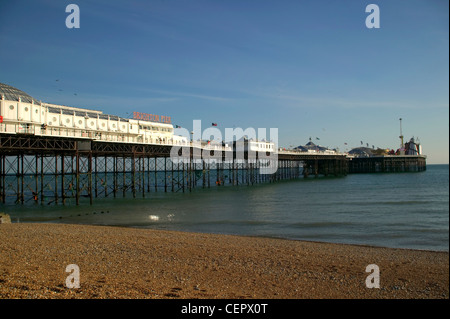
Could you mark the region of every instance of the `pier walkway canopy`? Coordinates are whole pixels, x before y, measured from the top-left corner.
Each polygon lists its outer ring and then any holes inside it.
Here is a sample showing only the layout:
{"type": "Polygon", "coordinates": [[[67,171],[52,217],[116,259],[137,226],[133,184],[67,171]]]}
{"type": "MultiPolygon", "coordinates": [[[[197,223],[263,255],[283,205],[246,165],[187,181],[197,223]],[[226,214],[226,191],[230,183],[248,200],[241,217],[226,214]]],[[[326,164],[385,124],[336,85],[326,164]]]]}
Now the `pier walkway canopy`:
{"type": "Polygon", "coordinates": [[[20,97],[22,102],[28,103],[41,104],[40,102],[21,90],[18,89],[9,85],[2,83],[0,83],[0,97],[4,96],[4,99],[7,100],[14,101],[18,101],[20,97]]]}

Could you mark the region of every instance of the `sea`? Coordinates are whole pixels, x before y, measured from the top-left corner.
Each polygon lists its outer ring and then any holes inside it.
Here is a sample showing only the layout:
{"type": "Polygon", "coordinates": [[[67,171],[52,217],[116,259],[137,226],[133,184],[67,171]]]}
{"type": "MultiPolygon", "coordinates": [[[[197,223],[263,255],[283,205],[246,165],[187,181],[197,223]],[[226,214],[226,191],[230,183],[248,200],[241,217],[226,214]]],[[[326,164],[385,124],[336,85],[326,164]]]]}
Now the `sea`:
{"type": "Polygon", "coordinates": [[[9,214],[13,223],[59,223],[132,227],[165,230],[278,238],[294,240],[351,244],[438,251],[449,251],[449,165],[428,165],[425,172],[400,173],[351,174],[344,177],[312,177],[261,184],[203,188],[199,187],[189,192],[166,193],[162,191],[147,193],[145,197],[95,198],[93,205],[83,201],[79,206],[74,204],[42,205],[0,204],[0,211],[9,214]]]}

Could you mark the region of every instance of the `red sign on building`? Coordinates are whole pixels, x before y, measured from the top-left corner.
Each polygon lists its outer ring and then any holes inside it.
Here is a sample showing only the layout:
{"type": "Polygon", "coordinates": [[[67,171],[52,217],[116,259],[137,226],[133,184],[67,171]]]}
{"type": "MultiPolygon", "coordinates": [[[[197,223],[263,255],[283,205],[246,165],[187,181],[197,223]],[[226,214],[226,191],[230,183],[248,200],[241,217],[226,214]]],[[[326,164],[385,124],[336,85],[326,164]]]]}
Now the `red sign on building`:
{"type": "Polygon", "coordinates": [[[156,122],[171,124],[171,117],[144,113],[140,112],[133,112],[133,119],[140,120],[156,122]]]}

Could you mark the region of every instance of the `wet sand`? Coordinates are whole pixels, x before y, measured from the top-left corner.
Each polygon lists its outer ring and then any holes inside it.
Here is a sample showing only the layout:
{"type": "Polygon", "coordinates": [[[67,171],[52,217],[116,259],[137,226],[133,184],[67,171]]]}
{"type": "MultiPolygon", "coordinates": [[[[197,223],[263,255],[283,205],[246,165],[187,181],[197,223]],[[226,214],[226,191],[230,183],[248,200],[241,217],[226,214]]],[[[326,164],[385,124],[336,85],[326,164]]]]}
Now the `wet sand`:
{"type": "Polygon", "coordinates": [[[114,227],[56,224],[0,224],[0,298],[155,298],[159,299],[178,298],[219,298],[294,299],[341,298],[386,299],[449,298],[449,253],[298,241],[264,238],[180,232],[114,227]],[[76,264],[80,270],[80,288],[66,288],[66,278],[71,274],[65,271],[68,264],[76,264]],[[371,274],[365,270],[368,264],[376,264],[380,271],[380,288],[366,288],[366,278],[371,274]]]}

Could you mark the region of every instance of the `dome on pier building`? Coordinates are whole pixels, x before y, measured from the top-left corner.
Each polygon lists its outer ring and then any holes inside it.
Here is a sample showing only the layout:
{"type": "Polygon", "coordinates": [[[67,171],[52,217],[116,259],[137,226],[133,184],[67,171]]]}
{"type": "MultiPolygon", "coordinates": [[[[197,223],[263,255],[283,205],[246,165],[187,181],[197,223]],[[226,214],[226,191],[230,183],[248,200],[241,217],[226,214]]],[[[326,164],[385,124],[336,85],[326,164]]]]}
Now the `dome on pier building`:
{"type": "Polygon", "coordinates": [[[20,98],[22,102],[28,103],[32,103],[32,101],[36,104],[41,104],[40,102],[21,90],[18,89],[9,85],[2,83],[0,83],[0,98],[4,97],[5,100],[16,101],[20,98]]]}
{"type": "Polygon", "coordinates": [[[295,148],[294,149],[305,152],[306,151],[323,151],[328,150],[327,148],[319,145],[317,145],[310,141],[305,145],[304,146],[300,145],[295,148]]]}
{"type": "Polygon", "coordinates": [[[371,149],[367,147],[356,147],[358,148],[353,148],[353,149],[349,151],[349,154],[361,157],[369,157],[374,156],[374,149],[371,149]]]}

